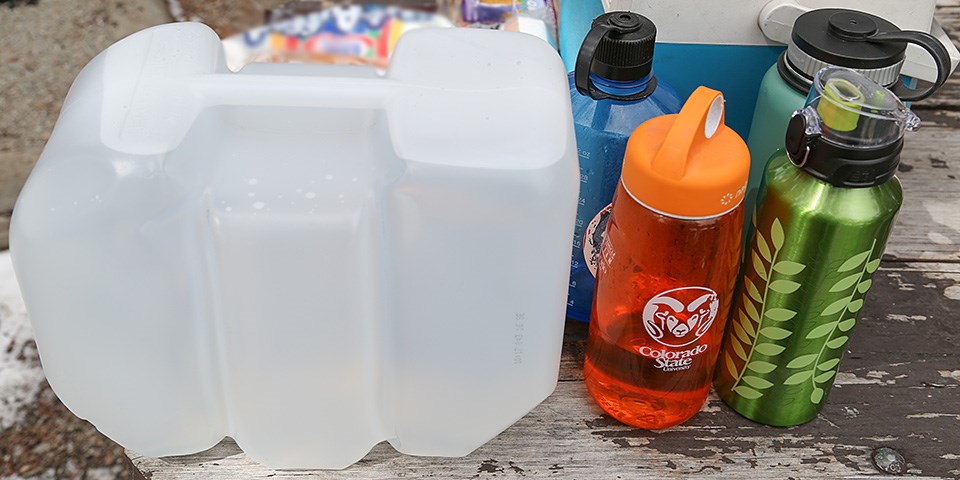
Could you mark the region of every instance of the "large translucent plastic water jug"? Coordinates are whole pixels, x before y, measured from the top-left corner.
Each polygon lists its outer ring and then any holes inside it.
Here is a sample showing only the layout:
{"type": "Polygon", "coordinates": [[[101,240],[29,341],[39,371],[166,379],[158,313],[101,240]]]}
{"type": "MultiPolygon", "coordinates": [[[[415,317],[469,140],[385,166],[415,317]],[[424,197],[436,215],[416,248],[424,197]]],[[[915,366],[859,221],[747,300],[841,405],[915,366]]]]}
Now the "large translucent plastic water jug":
{"type": "Polygon", "coordinates": [[[569,93],[563,63],[544,41],[522,34],[448,29],[415,31],[404,37],[385,76],[361,67],[278,64],[252,65],[237,74],[226,69],[218,36],[201,24],[168,24],[123,39],[92,60],[74,82],[55,129],[15,208],[11,237],[15,266],[48,380],[66,406],[120,444],[151,456],[200,452],[229,435],[254,459],[279,468],[344,468],[362,457],[384,439],[404,454],[463,456],[497,435],[548,396],[556,385],[562,338],[569,256],[579,185],[569,93]]]}

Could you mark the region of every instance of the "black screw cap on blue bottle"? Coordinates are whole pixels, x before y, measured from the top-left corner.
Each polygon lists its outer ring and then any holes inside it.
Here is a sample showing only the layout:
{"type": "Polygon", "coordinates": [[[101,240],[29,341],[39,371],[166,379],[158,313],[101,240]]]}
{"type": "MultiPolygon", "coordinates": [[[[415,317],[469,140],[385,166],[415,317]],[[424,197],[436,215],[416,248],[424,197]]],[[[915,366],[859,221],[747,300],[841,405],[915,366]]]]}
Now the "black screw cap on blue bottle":
{"type": "Polygon", "coordinates": [[[632,101],[646,98],[656,89],[656,79],[652,79],[644,91],[628,96],[617,96],[608,94],[596,88],[590,77],[591,72],[607,80],[622,82],[636,81],[651,73],[657,29],[651,20],[641,15],[631,12],[622,11],[607,13],[596,18],[579,51],[575,69],[575,86],[581,94],[599,100],[610,98],[623,101],[632,101]]]}

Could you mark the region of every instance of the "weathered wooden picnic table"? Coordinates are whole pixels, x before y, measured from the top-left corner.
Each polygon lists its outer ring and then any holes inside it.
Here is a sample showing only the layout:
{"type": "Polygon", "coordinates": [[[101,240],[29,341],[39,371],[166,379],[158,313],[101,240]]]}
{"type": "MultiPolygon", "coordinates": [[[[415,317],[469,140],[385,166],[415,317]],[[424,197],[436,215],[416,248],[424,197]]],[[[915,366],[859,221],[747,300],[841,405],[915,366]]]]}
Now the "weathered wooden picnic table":
{"type": "MultiPolygon", "coordinates": [[[[837,478],[883,475],[871,462],[873,450],[889,446],[904,455],[908,474],[930,478],[960,478],[960,161],[960,77],[955,76],[937,96],[914,106],[925,126],[908,137],[899,172],[906,199],[883,262],[823,413],[807,425],[780,429],[757,424],[737,415],[712,394],[701,412],[683,425],[660,431],[646,431],[622,425],[598,409],[587,395],[582,379],[582,364],[587,331],[585,324],[567,322],[559,384],[554,394],[520,421],[487,444],[464,458],[423,458],[400,455],[385,443],[374,448],[362,461],[343,471],[274,471],[254,463],[229,438],[206,452],[183,457],[149,458],[128,450],[133,478],[159,480],[200,479],[312,478],[326,479],[538,477],[581,479],[614,479],[694,474],[748,478],[837,478]]],[[[941,1],[937,16],[955,39],[960,37],[960,0],[941,1]]],[[[497,378],[489,378],[489,388],[497,388],[497,378]]]]}

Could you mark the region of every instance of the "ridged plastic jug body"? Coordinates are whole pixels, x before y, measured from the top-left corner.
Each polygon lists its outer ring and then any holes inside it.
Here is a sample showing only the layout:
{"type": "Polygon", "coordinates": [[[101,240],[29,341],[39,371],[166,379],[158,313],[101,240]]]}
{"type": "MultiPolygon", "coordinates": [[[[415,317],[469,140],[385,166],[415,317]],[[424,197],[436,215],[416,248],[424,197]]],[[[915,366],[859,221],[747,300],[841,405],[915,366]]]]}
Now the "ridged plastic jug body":
{"type": "Polygon", "coordinates": [[[638,101],[627,102],[609,99],[599,100],[578,93],[574,84],[574,75],[570,74],[569,80],[580,167],[580,193],[574,236],[567,313],[569,318],[585,322],[589,320],[601,243],[609,212],[610,205],[620,177],[627,141],[637,126],[652,118],[679,112],[682,103],[670,86],[659,80],[655,91],[648,97],[638,101]]]}
{"type": "Polygon", "coordinates": [[[227,71],[217,35],[200,24],[170,24],[143,31],[119,42],[89,63],[73,85],[53,134],[19,199],[11,230],[13,258],[49,383],[71,410],[125,447],[154,456],[194,453],[232,436],[250,456],[274,468],[345,468],[385,439],[401,452],[418,455],[463,456],[501,432],[551,393],[556,383],[562,338],[569,255],[578,188],[572,119],[563,65],[547,44],[527,35],[471,30],[422,30],[403,36],[385,77],[368,68],[254,64],[238,74],[227,71]]]}

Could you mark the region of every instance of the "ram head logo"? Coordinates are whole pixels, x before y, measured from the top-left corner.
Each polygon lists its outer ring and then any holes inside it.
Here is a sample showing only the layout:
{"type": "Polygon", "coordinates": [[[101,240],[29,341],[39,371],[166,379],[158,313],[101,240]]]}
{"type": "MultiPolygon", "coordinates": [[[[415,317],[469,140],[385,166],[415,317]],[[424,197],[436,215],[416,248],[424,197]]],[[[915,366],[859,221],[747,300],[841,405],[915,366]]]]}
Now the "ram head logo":
{"type": "Polygon", "coordinates": [[[646,305],[643,312],[643,324],[648,334],[658,342],[666,346],[679,347],[691,344],[704,335],[712,325],[719,309],[718,295],[713,290],[702,287],[684,287],[663,292],[652,298],[646,305]]]}

